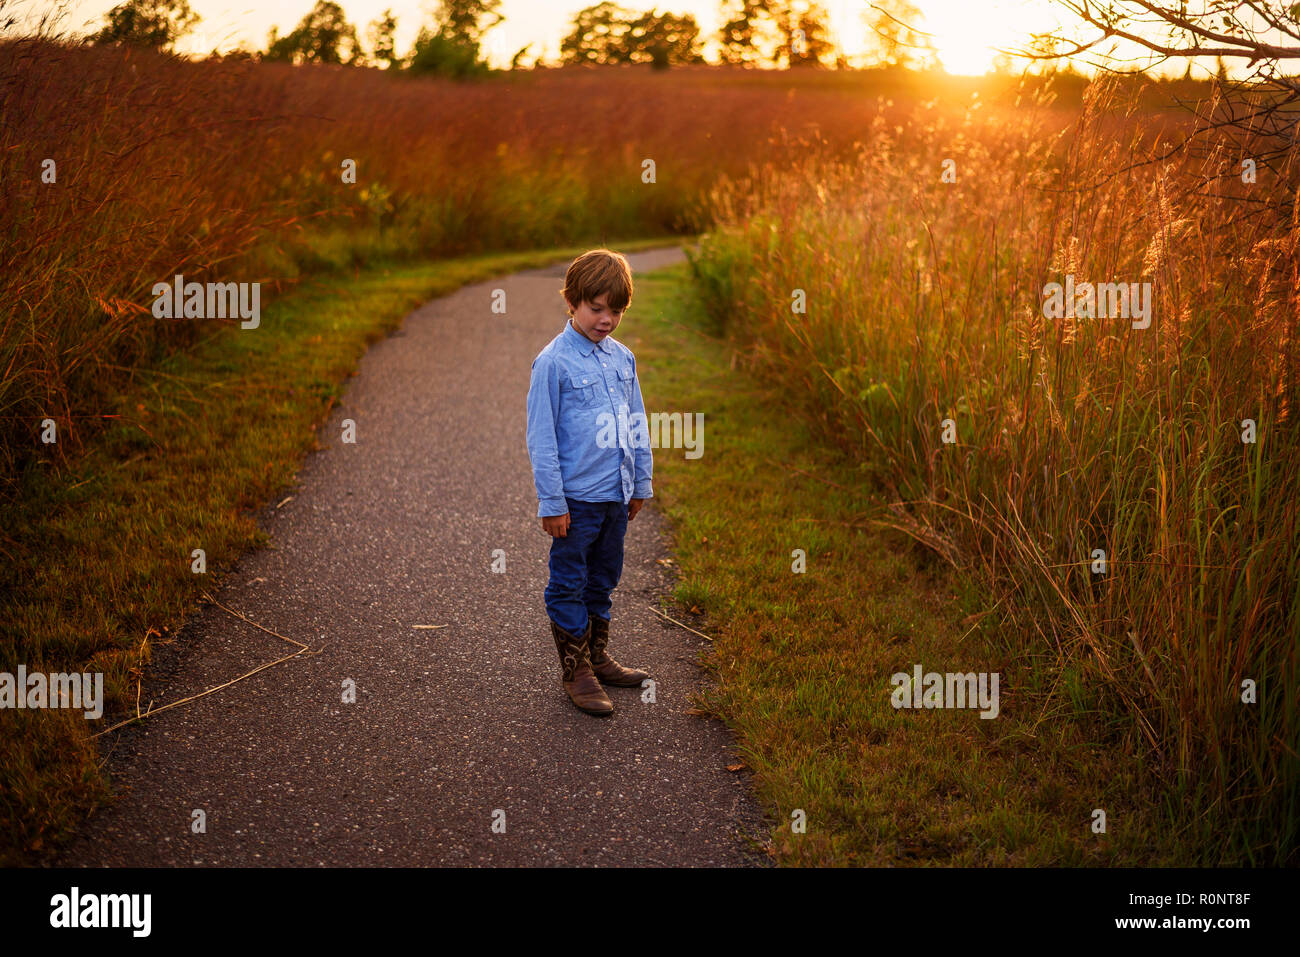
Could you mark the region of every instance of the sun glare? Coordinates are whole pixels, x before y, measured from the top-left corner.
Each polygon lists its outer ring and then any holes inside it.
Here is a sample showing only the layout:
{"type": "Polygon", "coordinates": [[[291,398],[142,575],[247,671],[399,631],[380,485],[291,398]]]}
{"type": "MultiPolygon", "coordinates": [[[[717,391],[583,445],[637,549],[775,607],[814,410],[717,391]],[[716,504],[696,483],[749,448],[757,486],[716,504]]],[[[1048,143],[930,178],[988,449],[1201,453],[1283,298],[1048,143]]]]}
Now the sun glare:
{"type": "Polygon", "coordinates": [[[968,0],[928,0],[917,5],[923,10],[925,21],[921,28],[928,33],[947,72],[954,74],[979,75],[989,70],[999,49],[1013,48],[1019,45],[1017,39],[1026,28],[1022,18],[1026,4],[993,0],[982,3],[973,3],[968,0]]]}

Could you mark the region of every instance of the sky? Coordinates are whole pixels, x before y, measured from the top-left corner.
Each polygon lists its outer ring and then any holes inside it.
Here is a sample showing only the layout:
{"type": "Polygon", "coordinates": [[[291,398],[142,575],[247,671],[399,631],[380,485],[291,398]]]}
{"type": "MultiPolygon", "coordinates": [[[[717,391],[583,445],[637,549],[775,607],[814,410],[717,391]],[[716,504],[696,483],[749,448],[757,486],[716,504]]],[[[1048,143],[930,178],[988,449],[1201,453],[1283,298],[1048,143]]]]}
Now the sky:
{"type": "MultiPolygon", "coordinates": [[[[980,74],[988,70],[998,47],[1017,48],[1031,29],[1051,29],[1058,17],[1050,0],[912,0],[925,17],[919,28],[931,34],[946,69],[952,73],[980,74]]],[[[204,52],[215,47],[226,51],[242,43],[261,50],[272,25],[278,26],[281,34],[291,31],[316,0],[189,0],[192,9],[203,18],[193,36],[178,43],[180,52],[204,52]]],[[[505,66],[518,49],[533,43],[523,61],[530,64],[539,53],[553,63],[574,14],[597,0],[503,0],[500,10],[507,19],[485,36],[484,45],[492,65],[505,66]]],[[[397,45],[399,54],[407,51],[421,23],[429,22],[434,0],[337,0],[365,43],[365,26],[390,7],[398,20],[397,45]]],[[[869,30],[861,16],[872,12],[868,0],[821,0],[831,16],[832,38],[849,58],[861,52],[869,30]]],[[[720,24],[719,0],[620,0],[620,6],[637,12],[649,9],[693,14],[705,35],[713,34],[720,24]]],[[[101,24],[105,13],[122,0],[71,0],[69,16],[63,21],[64,29],[80,32],[101,24]]]]}

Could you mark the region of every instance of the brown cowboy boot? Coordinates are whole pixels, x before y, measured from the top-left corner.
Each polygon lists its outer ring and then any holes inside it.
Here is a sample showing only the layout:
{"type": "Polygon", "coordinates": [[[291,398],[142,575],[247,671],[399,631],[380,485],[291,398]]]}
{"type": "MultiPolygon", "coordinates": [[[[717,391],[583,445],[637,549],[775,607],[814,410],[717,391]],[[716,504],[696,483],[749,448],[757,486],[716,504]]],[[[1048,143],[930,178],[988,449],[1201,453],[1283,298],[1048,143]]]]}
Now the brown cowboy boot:
{"type": "Polygon", "coordinates": [[[613,712],[613,704],[602,688],[593,671],[589,656],[588,641],[591,631],[590,621],[582,636],[574,636],[551,620],[552,631],[560,657],[563,671],[563,686],[573,704],[583,711],[595,715],[607,715],[613,712]]]}
{"type": "Polygon", "coordinates": [[[642,682],[650,677],[649,673],[640,669],[632,669],[622,666],[606,653],[609,637],[609,622],[595,615],[589,615],[589,627],[590,631],[589,652],[592,669],[601,682],[615,686],[630,687],[640,686],[642,682]]]}

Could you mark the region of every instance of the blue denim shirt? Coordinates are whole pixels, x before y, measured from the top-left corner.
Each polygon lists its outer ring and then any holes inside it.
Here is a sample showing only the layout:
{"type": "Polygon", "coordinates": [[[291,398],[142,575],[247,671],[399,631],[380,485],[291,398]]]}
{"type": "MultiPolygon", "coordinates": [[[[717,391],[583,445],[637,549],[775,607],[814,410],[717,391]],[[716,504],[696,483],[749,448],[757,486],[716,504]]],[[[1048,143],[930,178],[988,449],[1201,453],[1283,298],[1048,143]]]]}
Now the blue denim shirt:
{"type": "Polygon", "coordinates": [[[598,345],[569,324],[534,358],[527,401],[527,443],[539,503],[538,517],[562,515],[569,511],[565,497],[581,501],[608,502],[652,497],[652,455],[644,426],[636,429],[637,413],[645,424],[645,410],[636,374],[635,356],[628,348],[607,335],[598,345]]]}

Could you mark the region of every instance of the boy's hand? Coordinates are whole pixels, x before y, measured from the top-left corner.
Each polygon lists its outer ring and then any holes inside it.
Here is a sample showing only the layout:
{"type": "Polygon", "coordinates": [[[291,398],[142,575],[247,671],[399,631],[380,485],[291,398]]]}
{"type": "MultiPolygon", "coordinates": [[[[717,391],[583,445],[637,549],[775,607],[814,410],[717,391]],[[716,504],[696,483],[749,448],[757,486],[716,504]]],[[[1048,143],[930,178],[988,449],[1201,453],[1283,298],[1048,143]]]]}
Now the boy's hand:
{"type": "Polygon", "coordinates": [[[631,521],[639,511],[644,503],[644,499],[632,498],[629,503],[628,512],[628,520],[631,521]]]}
{"type": "Polygon", "coordinates": [[[570,522],[570,514],[567,512],[562,515],[541,517],[542,529],[553,537],[567,537],[567,532],[570,522]]]}

